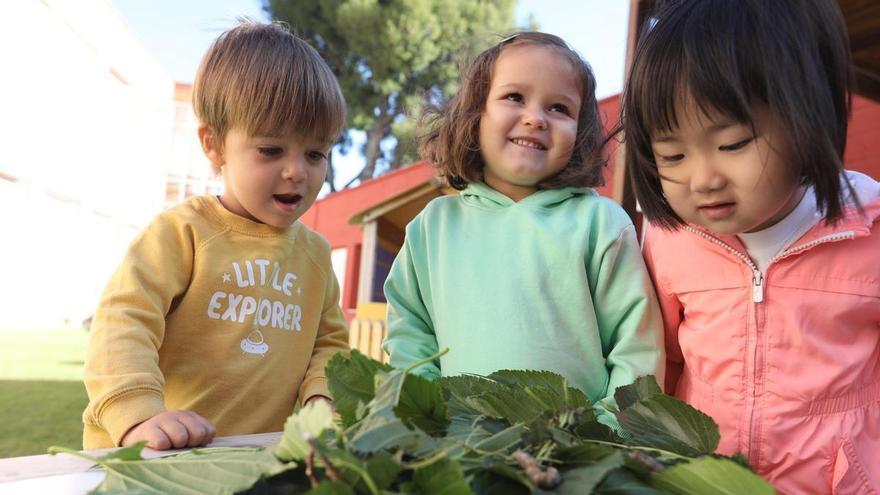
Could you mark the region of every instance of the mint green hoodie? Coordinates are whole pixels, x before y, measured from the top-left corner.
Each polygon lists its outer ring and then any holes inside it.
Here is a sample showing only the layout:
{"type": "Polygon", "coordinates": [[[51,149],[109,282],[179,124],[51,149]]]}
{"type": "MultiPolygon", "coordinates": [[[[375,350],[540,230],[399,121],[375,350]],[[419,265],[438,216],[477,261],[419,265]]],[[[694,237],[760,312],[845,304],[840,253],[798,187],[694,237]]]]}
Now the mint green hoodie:
{"type": "Polygon", "coordinates": [[[663,383],[662,319],[630,219],[616,203],[587,188],[543,189],[517,202],[481,183],[472,183],[459,195],[435,199],[407,226],[405,242],[393,265],[384,289],[388,302],[388,335],[384,345],[394,367],[404,367],[448,347],[450,351],[436,362],[416,370],[424,376],[433,377],[471,373],[486,375],[501,369],[541,369],[559,373],[595,401],[613,402],[614,390],[642,375],[653,374],[663,383]]]}

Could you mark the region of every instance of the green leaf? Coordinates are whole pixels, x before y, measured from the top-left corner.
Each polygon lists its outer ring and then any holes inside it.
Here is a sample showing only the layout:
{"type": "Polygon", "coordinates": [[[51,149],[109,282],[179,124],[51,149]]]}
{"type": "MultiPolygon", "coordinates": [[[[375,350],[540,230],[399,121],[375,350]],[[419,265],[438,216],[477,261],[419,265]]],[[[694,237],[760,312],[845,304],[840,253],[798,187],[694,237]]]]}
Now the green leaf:
{"type": "Polygon", "coordinates": [[[729,458],[734,462],[752,471],[753,470],[747,458],[742,452],[738,452],[729,458]]]}
{"type": "Polygon", "coordinates": [[[401,391],[407,375],[407,370],[398,369],[387,372],[379,371],[376,375],[375,395],[367,406],[368,414],[353,427],[350,444],[356,451],[363,453],[371,453],[383,450],[401,450],[416,456],[426,456],[439,445],[435,440],[420,429],[411,429],[398,417],[394,411],[400,401],[401,391]]]}
{"type": "Polygon", "coordinates": [[[502,462],[497,461],[485,466],[481,469],[473,474],[471,485],[473,491],[482,495],[529,495],[533,488],[525,474],[520,470],[512,467],[502,462]]]}
{"type": "Polygon", "coordinates": [[[311,483],[305,473],[305,465],[302,464],[294,468],[288,469],[274,475],[261,478],[253,485],[248,489],[236,492],[236,495],[267,495],[280,494],[303,493],[307,492],[311,487],[311,483]]]}
{"type": "Polygon", "coordinates": [[[522,389],[536,407],[544,411],[550,411],[557,412],[580,407],[589,407],[591,403],[585,394],[577,388],[571,387],[565,378],[558,374],[547,371],[502,370],[491,374],[488,378],[495,381],[517,389],[522,389]]]}
{"type": "Polygon", "coordinates": [[[379,452],[366,461],[365,466],[367,472],[373,480],[376,486],[380,489],[387,489],[392,483],[403,469],[393,458],[388,452],[379,452]]]}
{"type": "Polygon", "coordinates": [[[110,459],[97,461],[106,472],[104,480],[96,489],[97,493],[117,491],[136,491],[160,493],[193,494],[231,494],[250,487],[264,475],[274,475],[289,466],[278,461],[270,452],[260,449],[232,448],[215,448],[213,449],[198,449],[178,455],[147,460],[132,460],[110,459]]]}
{"type": "Polygon", "coordinates": [[[589,443],[584,443],[574,446],[560,449],[556,452],[555,456],[562,465],[574,467],[585,465],[592,465],[614,454],[618,449],[605,445],[589,443]]]}
{"type": "Polygon", "coordinates": [[[475,443],[474,438],[478,441],[488,437],[509,427],[506,422],[500,421],[482,416],[476,415],[469,415],[465,416],[452,416],[447,432],[447,437],[466,443],[470,445],[475,443]]]}
{"type": "Polygon", "coordinates": [[[626,437],[625,441],[600,424],[585,395],[569,388],[560,376],[545,372],[501,371],[487,378],[472,376],[427,381],[408,374],[408,370],[392,370],[355,353],[328,368],[328,379],[360,398],[347,403],[354,422],[342,431],[334,422],[326,403],[314,402],[287,419],[284,436],[274,452],[283,459],[304,459],[314,451],[313,476],[319,483],[313,488],[303,466],[284,465],[268,451],[249,449],[203,449],[173,457],[148,461],[140,460],[142,444],[121,450],[99,459],[58,447],[51,450],[68,452],[101,464],[109,472],[104,490],[111,492],[231,493],[233,489],[252,494],[292,493],[367,494],[396,493],[563,494],[583,493],[649,495],[656,493],[772,493],[772,487],[742,465],[742,455],[732,459],[712,453],[718,440],[717,426],[707,416],[676,399],[661,394],[650,376],[618,390],[617,397],[623,410],[615,412],[626,437]],[[526,450],[541,466],[553,466],[562,473],[562,483],[550,492],[537,489],[522,469],[508,458],[515,448],[526,450]],[[373,373],[368,387],[363,376],[349,376],[350,368],[373,373]]]}
{"type": "Polygon", "coordinates": [[[451,459],[443,459],[427,466],[416,470],[411,482],[404,483],[401,488],[404,493],[419,494],[456,495],[469,495],[473,493],[465,478],[464,473],[460,465],[451,459]]]}
{"type": "Polygon", "coordinates": [[[653,475],[651,482],[654,487],[669,493],[694,495],[715,494],[721,494],[738,495],[742,494],[757,495],[772,494],[776,493],[770,484],[747,469],[730,460],[706,457],[687,462],[678,464],[653,475]]]}
{"type": "Polygon", "coordinates": [[[333,428],[333,412],[331,406],[325,401],[320,400],[311,402],[289,417],[285,423],[283,436],[275,450],[275,454],[279,459],[287,461],[294,460],[305,460],[312,448],[308,440],[319,438],[324,431],[333,428]]]}
{"type": "Polygon", "coordinates": [[[369,454],[385,450],[395,451],[399,450],[418,457],[427,456],[439,445],[433,438],[420,430],[408,428],[399,418],[388,415],[370,415],[359,423],[350,440],[350,446],[359,453],[369,454]]]}
{"type": "Polygon", "coordinates": [[[490,387],[492,382],[483,377],[474,375],[457,375],[459,376],[443,377],[438,381],[442,388],[447,402],[448,413],[450,417],[463,416],[479,416],[484,415],[475,405],[471,404],[469,398],[482,394],[490,387]]]}
{"type": "Polygon", "coordinates": [[[354,495],[355,493],[353,489],[346,483],[339,481],[325,481],[320,483],[314,488],[307,492],[308,495],[354,495]]]}
{"type": "Polygon", "coordinates": [[[116,460],[127,461],[142,460],[142,451],[148,442],[146,441],[141,441],[131,445],[111,452],[97,459],[104,461],[116,460]]]}
{"type": "Polygon", "coordinates": [[[624,410],[641,400],[647,399],[656,395],[663,395],[663,392],[657,383],[656,378],[652,375],[648,375],[637,378],[632,384],[619,387],[615,390],[614,397],[619,409],[624,410]]]}
{"type": "Polygon", "coordinates": [[[593,492],[597,495],[659,495],[660,492],[643,481],[631,472],[624,469],[617,469],[609,472],[605,479],[593,492]]]}
{"type": "Polygon", "coordinates": [[[673,397],[662,395],[654,395],[645,399],[641,399],[624,410],[615,413],[622,429],[631,437],[626,440],[628,444],[655,448],[691,457],[713,453],[717,447],[720,437],[717,426],[709,416],[673,397]]]}
{"type": "Polygon", "coordinates": [[[442,379],[441,385],[449,399],[449,411],[450,415],[473,414],[505,419],[511,423],[529,423],[548,413],[558,414],[571,409],[590,405],[585,395],[581,392],[568,386],[564,378],[557,374],[545,371],[518,371],[504,370],[493,374],[488,377],[460,376],[442,379]]]}
{"type": "Polygon", "coordinates": [[[580,422],[573,430],[576,436],[583,440],[596,440],[614,443],[622,443],[623,439],[609,427],[597,421],[596,416],[594,414],[589,420],[580,422]]]}
{"type": "Polygon", "coordinates": [[[447,417],[447,406],[443,398],[443,393],[440,384],[417,375],[408,374],[404,380],[398,405],[394,409],[395,414],[407,424],[421,429],[433,436],[443,436],[450,421],[447,417]]]}
{"type": "MultiPolygon", "coordinates": [[[[594,489],[599,483],[603,481],[608,473],[621,467],[624,463],[623,457],[621,452],[617,451],[593,464],[568,470],[563,472],[563,481],[561,485],[555,489],[552,493],[563,495],[579,495],[592,493],[594,489]]],[[[548,494],[552,492],[540,490],[533,493],[542,494],[548,494]]]]}
{"type": "Polygon", "coordinates": [[[356,350],[352,350],[350,354],[338,353],[329,360],[326,366],[326,372],[328,379],[328,385],[333,401],[334,407],[339,414],[345,427],[352,426],[358,419],[358,406],[367,404],[375,395],[375,384],[374,377],[377,371],[391,371],[391,367],[378,361],[370,359],[356,350]]]}
{"type": "Polygon", "coordinates": [[[485,455],[490,455],[495,454],[506,455],[520,444],[526,428],[521,424],[516,424],[501,431],[484,437],[480,436],[471,437],[467,443],[471,448],[485,455]]]}

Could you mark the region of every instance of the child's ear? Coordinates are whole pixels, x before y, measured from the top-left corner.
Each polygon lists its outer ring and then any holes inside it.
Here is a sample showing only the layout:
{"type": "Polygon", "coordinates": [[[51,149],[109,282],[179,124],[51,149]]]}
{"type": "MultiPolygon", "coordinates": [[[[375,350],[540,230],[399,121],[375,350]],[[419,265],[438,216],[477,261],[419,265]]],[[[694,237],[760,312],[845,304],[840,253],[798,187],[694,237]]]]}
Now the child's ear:
{"type": "Polygon", "coordinates": [[[209,160],[218,168],[222,167],[226,163],[223,154],[222,143],[213,129],[206,124],[199,124],[197,132],[204,153],[209,160]]]}

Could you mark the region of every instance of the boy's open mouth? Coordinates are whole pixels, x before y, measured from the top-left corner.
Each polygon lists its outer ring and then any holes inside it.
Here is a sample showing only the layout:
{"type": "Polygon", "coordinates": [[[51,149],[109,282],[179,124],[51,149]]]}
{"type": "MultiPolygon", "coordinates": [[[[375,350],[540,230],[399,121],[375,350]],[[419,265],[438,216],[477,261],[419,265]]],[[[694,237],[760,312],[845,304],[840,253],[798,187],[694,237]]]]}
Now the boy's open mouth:
{"type": "Polygon", "coordinates": [[[292,206],[298,205],[302,199],[302,196],[298,194],[276,194],[272,196],[275,200],[283,205],[292,206]]]}

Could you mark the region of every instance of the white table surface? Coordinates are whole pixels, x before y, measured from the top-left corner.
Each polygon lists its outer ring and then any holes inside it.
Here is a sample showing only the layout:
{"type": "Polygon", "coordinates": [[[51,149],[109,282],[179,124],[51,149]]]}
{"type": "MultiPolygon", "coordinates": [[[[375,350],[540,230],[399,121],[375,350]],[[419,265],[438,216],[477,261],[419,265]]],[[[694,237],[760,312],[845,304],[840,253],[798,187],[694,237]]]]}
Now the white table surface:
{"type": "MultiPolygon", "coordinates": [[[[0,459],[0,495],[56,494],[61,495],[82,495],[93,489],[103,480],[104,474],[103,470],[91,470],[94,465],[87,460],[67,454],[47,455],[49,454],[0,459]]],[[[217,438],[208,446],[213,447],[264,447],[276,442],[282,436],[280,432],[217,438]]],[[[184,452],[189,449],[158,451],[145,448],[141,456],[148,459],[184,452]]],[[[115,449],[100,449],[86,452],[96,458],[115,449]]]]}

